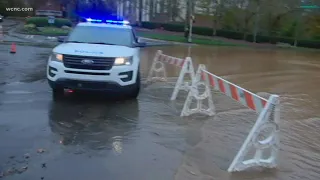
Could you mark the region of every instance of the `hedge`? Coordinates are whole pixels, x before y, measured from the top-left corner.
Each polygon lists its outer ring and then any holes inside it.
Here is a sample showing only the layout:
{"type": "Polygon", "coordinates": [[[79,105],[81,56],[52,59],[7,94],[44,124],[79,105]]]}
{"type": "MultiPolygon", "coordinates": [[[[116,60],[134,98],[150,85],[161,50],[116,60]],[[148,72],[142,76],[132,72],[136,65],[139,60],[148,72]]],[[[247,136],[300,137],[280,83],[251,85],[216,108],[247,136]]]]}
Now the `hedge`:
{"type": "MultiPolygon", "coordinates": [[[[48,17],[31,17],[26,20],[26,24],[34,24],[38,27],[43,27],[50,26],[50,24],[48,22],[48,17]]],[[[72,22],[70,20],[62,18],[56,18],[54,23],[53,26],[60,28],[63,26],[72,26],[72,22]]]]}
{"type": "MultiPolygon", "coordinates": [[[[142,22],[141,24],[142,28],[153,29],[161,28],[161,26],[164,30],[178,32],[183,32],[184,30],[184,24],[157,23],[155,22],[142,22]]],[[[280,37],[273,37],[261,35],[257,35],[256,38],[256,42],[259,43],[269,43],[276,44],[277,42],[286,43],[291,44],[289,45],[294,45],[294,38],[280,37]]],[[[222,37],[228,38],[230,39],[243,40],[244,35],[243,32],[239,32],[224,30],[217,30],[216,35],[222,37]]],[[[316,48],[320,48],[320,41],[312,40],[298,40],[297,46],[301,47],[316,48]]],[[[206,36],[212,36],[213,32],[214,31],[210,28],[202,27],[193,27],[192,31],[194,34],[206,36]]],[[[253,42],[253,34],[247,34],[246,38],[245,40],[249,42],[253,42]]]]}

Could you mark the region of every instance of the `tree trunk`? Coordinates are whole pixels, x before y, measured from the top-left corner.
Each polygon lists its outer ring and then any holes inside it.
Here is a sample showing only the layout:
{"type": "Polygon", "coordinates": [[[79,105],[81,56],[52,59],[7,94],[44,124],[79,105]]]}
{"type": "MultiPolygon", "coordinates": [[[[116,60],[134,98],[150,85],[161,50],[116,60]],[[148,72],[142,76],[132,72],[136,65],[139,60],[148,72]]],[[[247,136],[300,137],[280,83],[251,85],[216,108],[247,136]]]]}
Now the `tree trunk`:
{"type": "Polygon", "coordinates": [[[137,0],[134,0],[133,3],[133,13],[134,21],[137,22],[137,11],[138,7],[137,4],[137,0]]]}
{"type": "Polygon", "coordinates": [[[162,13],[164,13],[164,10],[165,6],[164,8],[165,4],[164,0],[160,0],[160,13],[164,14],[162,13]]]}
{"type": "Polygon", "coordinates": [[[143,12],[142,14],[143,10],[143,0],[139,0],[139,26],[143,25],[142,24],[142,16],[143,12]]]}
{"type": "Polygon", "coordinates": [[[256,38],[258,30],[259,22],[260,18],[259,20],[260,12],[259,14],[260,10],[260,4],[258,4],[256,11],[256,15],[254,28],[253,37],[253,42],[256,43],[256,38]]]}
{"type": "Polygon", "coordinates": [[[172,7],[173,3],[172,0],[169,0],[167,6],[168,18],[169,22],[172,22],[173,15],[173,11],[172,7]]]}
{"type": "Polygon", "coordinates": [[[213,24],[213,31],[212,35],[213,37],[216,36],[217,32],[217,26],[216,28],[217,24],[217,20],[215,19],[218,17],[214,17],[213,24]]]}
{"type": "Polygon", "coordinates": [[[172,0],[172,21],[174,22],[179,14],[179,5],[177,1],[178,0],[172,0]]]}
{"type": "Polygon", "coordinates": [[[150,0],[149,3],[150,3],[149,6],[149,11],[150,21],[151,19],[151,22],[154,17],[154,3],[155,1],[154,0],[150,0]]]}

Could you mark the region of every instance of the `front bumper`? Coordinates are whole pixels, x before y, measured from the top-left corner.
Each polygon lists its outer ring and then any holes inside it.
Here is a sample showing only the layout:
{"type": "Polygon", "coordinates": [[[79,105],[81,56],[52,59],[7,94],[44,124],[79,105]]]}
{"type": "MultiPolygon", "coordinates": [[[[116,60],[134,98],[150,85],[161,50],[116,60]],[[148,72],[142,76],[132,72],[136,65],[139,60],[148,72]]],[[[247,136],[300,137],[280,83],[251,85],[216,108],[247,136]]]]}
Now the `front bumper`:
{"type": "Polygon", "coordinates": [[[124,91],[131,90],[135,85],[139,69],[137,65],[134,64],[129,66],[115,66],[108,70],[90,70],[78,69],[66,68],[63,64],[59,62],[49,61],[47,68],[47,77],[49,84],[52,88],[61,88],[83,90],[114,91],[124,91]]]}
{"type": "Polygon", "coordinates": [[[126,86],[122,86],[116,83],[112,82],[102,82],[86,81],[78,80],[64,79],[60,79],[56,81],[52,81],[48,79],[49,86],[53,89],[60,88],[76,90],[83,91],[96,91],[107,92],[128,93],[134,91],[136,87],[135,84],[126,86]]]}

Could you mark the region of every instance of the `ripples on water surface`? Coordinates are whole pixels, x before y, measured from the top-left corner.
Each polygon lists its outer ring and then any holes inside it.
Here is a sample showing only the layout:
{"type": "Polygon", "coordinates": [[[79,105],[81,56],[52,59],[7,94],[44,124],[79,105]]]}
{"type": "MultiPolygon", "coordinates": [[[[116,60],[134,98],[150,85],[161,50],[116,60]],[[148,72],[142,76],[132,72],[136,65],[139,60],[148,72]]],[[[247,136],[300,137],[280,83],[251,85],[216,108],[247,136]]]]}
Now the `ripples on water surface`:
{"type": "MultiPolygon", "coordinates": [[[[228,48],[192,47],[191,52],[191,56],[196,65],[200,63],[205,64],[210,72],[219,75],[232,82],[254,92],[267,92],[281,95],[281,148],[279,168],[275,171],[257,173],[253,172],[245,173],[237,173],[231,176],[225,171],[233,158],[254,122],[257,116],[242,106],[240,106],[218,93],[214,97],[218,114],[212,120],[208,120],[203,127],[203,140],[192,150],[188,152],[177,174],[177,179],[202,179],[211,178],[219,180],[228,179],[242,180],[245,179],[281,179],[285,180],[294,179],[305,179],[320,180],[320,147],[319,143],[320,135],[319,131],[320,125],[320,113],[319,109],[320,103],[320,92],[319,88],[320,76],[320,56],[319,52],[303,51],[299,52],[295,52],[287,50],[280,51],[272,50],[257,50],[242,48],[228,48]],[[187,175],[189,171],[190,176],[187,175]]],[[[168,48],[162,48],[165,54],[171,55],[183,58],[188,54],[187,48],[177,47],[172,47],[168,48]]],[[[144,59],[152,59],[156,49],[143,52],[144,59]]],[[[167,67],[169,76],[177,76],[179,72],[177,68],[171,67],[167,67]]],[[[145,63],[146,67],[141,67],[147,69],[152,64],[151,60],[149,63],[145,63]]]]}

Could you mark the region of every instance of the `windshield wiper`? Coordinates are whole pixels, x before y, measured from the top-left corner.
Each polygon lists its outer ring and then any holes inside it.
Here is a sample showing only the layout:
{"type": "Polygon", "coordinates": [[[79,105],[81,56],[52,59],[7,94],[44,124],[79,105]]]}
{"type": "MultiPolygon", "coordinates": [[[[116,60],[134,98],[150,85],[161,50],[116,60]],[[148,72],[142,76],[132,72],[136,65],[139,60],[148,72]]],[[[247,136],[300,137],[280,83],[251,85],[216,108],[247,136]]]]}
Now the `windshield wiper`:
{"type": "Polygon", "coordinates": [[[90,44],[97,44],[110,45],[117,45],[115,44],[110,43],[98,42],[87,42],[90,44]]]}

